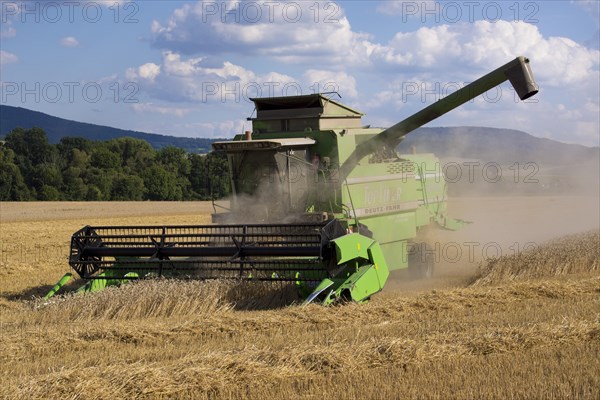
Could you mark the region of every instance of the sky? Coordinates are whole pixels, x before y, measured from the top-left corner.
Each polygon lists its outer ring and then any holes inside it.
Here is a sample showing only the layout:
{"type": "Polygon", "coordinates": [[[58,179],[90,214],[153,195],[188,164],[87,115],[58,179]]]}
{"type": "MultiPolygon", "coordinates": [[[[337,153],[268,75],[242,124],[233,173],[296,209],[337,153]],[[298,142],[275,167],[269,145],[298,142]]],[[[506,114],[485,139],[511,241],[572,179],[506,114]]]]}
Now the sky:
{"type": "Polygon", "coordinates": [[[251,98],[329,92],[331,97],[364,113],[363,123],[381,127],[388,127],[520,55],[528,57],[541,92],[531,99],[520,102],[508,82],[432,122],[428,126],[484,126],[522,130],[539,137],[592,146],[600,146],[600,1],[577,1],[277,1],[9,1],[1,0],[0,57],[0,104],[23,107],[67,119],[140,131],[188,137],[229,138],[250,128],[246,119],[254,114],[251,98]]]}

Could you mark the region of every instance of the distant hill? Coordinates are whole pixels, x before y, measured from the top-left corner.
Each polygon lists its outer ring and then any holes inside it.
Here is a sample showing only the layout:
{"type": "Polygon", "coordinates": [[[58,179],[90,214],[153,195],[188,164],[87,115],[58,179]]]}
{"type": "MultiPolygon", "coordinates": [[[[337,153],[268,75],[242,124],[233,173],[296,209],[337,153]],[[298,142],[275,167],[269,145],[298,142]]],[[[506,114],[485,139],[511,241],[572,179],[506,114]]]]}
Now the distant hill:
{"type": "MultiPolygon", "coordinates": [[[[448,184],[450,196],[463,195],[482,195],[574,194],[599,196],[600,190],[600,148],[564,143],[532,136],[522,131],[481,127],[441,127],[439,128],[421,128],[407,135],[398,148],[401,153],[410,153],[414,145],[418,153],[432,152],[440,158],[442,166],[454,165],[449,173],[457,175],[457,164],[464,177],[448,184]],[[493,165],[488,163],[494,163],[500,166],[502,179],[497,182],[485,178],[483,174],[484,165],[493,165]],[[469,160],[478,162],[472,171],[472,180],[465,163],[469,160]],[[514,171],[518,164],[519,172],[514,171]]],[[[491,170],[492,177],[497,173],[494,166],[491,170]]]]}
{"type": "Polygon", "coordinates": [[[108,140],[126,136],[146,140],[155,150],[168,146],[178,147],[192,153],[207,153],[210,149],[214,139],[200,138],[190,138],[178,137],[127,130],[74,121],[56,117],[47,114],[18,107],[0,105],[0,138],[4,136],[18,126],[24,128],[41,127],[46,133],[50,143],[58,143],[62,137],[69,136],[83,137],[92,140],[108,140]]]}
{"type": "Polygon", "coordinates": [[[574,144],[567,144],[548,139],[535,137],[523,131],[482,127],[437,127],[433,128],[420,128],[407,135],[398,148],[401,153],[410,153],[412,146],[416,147],[417,152],[431,152],[442,158],[462,158],[477,159],[487,162],[496,162],[502,164],[524,163],[531,162],[552,166],[571,165],[589,163],[598,163],[600,156],[600,149],[596,147],[590,147],[574,144]]]}

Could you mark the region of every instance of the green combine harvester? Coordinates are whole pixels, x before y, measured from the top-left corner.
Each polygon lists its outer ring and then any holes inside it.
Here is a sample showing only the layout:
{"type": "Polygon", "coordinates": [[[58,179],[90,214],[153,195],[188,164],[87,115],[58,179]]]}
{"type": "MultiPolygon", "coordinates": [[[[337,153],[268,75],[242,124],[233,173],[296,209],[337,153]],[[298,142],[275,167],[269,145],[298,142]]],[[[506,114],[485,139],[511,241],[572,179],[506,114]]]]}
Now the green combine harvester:
{"type": "MultiPolygon", "coordinates": [[[[364,302],[383,289],[391,270],[407,268],[417,277],[431,277],[433,265],[426,247],[418,241],[418,231],[432,223],[447,229],[458,229],[465,223],[447,216],[445,181],[437,166],[439,160],[432,154],[397,154],[395,149],[405,135],[507,80],[511,82],[522,101],[539,92],[526,57],[519,57],[385,130],[362,126],[361,119],[363,114],[321,94],[255,99],[256,117],[252,119],[252,130],[229,141],[213,143],[213,149],[227,154],[233,191],[229,211],[213,214],[213,226],[86,226],[72,236],[69,263],[80,277],[88,281],[81,291],[94,291],[134,279],[159,276],[200,279],[231,279],[251,281],[281,281],[295,285],[306,303],[315,302],[326,304],[349,300],[364,302]]],[[[68,273],[46,297],[53,295],[70,278],[68,273]]]]}

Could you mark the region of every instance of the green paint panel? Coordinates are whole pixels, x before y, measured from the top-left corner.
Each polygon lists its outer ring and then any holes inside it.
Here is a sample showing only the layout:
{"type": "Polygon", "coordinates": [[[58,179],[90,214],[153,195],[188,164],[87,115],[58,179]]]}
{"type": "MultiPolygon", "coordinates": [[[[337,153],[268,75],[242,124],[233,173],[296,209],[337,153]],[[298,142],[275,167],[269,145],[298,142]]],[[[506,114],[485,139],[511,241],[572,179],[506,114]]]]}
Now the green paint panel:
{"type": "Polygon", "coordinates": [[[352,274],[339,288],[338,291],[341,297],[344,297],[344,291],[348,291],[350,294],[350,299],[358,302],[362,302],[369,299],[371,295],[379,292],[382,288],[377,272],[373,265],[367,265],[359,268],[356,273],[352,274]]]}
{"type": "Polygon", "coordinates": [[[333,240],[332,243],[334,244],[337,258],[337,264],[340,265],[352,260],[355,260],[360,258],[364,260],[369,260],[368,248],[373,244],[373,240],[357,233],[352,233],[333,240]]]}
{"type": "Polygon", "coordinates": [[[42,299],[47,300],[56,294],[72,277],[72,273],[66,273],[56,284],[44,297],[45,298],[42,299]]]}

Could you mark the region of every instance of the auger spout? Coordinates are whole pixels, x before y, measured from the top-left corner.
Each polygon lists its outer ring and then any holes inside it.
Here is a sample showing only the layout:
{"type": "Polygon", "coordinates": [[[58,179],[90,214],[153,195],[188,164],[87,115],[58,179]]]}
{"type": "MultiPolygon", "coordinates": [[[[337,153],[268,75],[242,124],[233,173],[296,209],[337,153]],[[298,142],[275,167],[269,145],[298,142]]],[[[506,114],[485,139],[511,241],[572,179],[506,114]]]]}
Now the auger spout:
{"type": "Polygon", "coordinates": [[[407,134],[441,116],[504,82],[509,80],[522,101],[536,94],[539,90],[532,73],[528,58],[520,56],[475,81],[392,126],[386,129],[377,135],[357,146],[355,150],[342,165],[340,169],[341,178],[347,177],[360,160],[384,146],[394,149],[407,134]]]}

